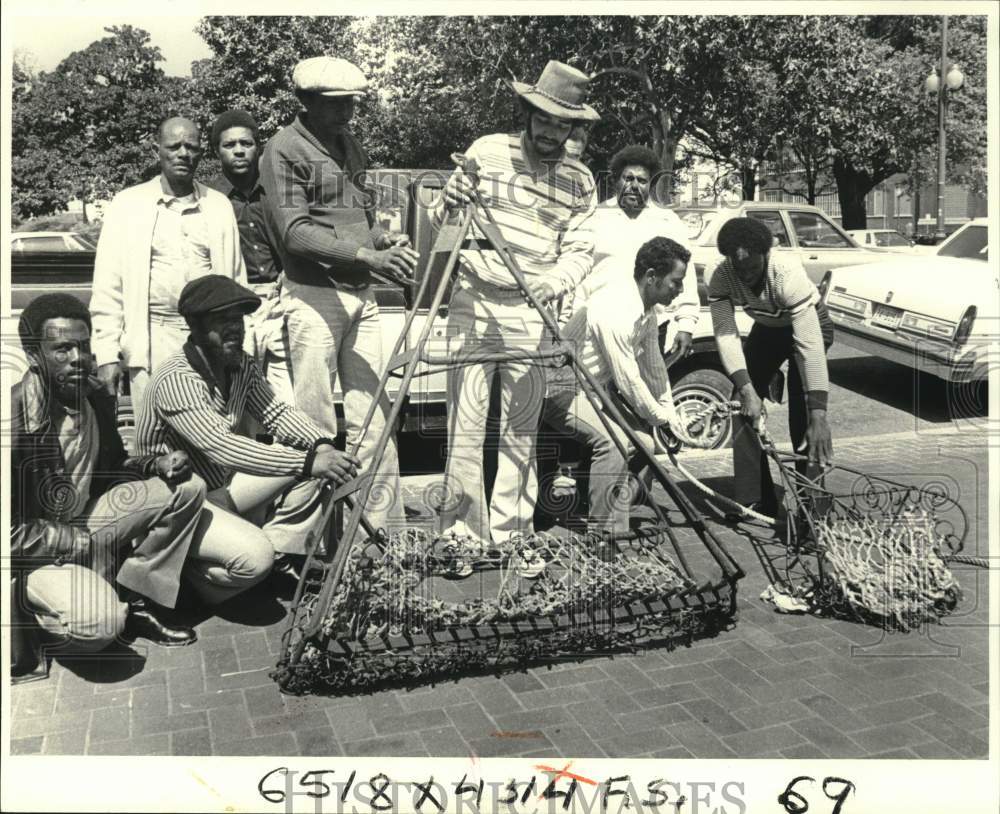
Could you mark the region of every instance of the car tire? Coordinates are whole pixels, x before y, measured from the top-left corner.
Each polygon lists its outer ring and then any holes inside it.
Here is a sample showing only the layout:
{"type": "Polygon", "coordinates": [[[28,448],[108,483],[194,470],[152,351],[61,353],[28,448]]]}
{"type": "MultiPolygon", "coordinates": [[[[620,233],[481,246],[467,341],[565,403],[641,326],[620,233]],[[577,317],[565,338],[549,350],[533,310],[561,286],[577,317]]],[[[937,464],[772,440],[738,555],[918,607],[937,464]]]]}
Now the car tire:
{"type": "MultiPolygon", "coordinates": [[[[683,415],[685,408],[701,408],[707,405],[728,402],[732,399],[733,386],[729,378],[720,370],[713,368],[698,368],[681,375],[672,386],[675,407],[683,415]]],[[[732,435],[732,422],[730,418],[717,420],[717,430],[713,435],[711,449],[719,449],[729,445],[732,435]]]]}

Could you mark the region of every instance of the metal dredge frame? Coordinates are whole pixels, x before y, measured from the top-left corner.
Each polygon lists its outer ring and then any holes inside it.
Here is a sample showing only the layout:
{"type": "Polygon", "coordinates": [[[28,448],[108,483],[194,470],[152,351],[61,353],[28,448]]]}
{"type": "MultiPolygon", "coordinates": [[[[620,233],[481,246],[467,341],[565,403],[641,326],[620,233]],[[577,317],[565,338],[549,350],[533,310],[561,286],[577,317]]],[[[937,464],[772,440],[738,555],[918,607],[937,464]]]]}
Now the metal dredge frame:
{"type": "MultiPolygon", "coordinates": [[[[526,622],[497,623],[436,631],[437,635],[387,636],[375,642],[330,637],[322,631],[350,555],[373,543],[383,549],[384,531],[374,531],[363,512],[371,493],[375,468],[333,490],[322,523],[307,541],[307,559],[294,596],[292,616],[282,639],[283,651],[273,676],[284,692],[304,692],[324,677],[328,686],[344,688],[398,678],[429,676],[450,669],[464,669],[532,660],[546,653],[546,645],[557,642],[572,649],[617,648],[629,642],[668,640],[671,634],[718,630],[732,618],[736,607],[737,582],[745,572],[706,525],[701,515],[639,438],[589,371],[579,365],[572,346],[563,342],[556,321],[529,288],[509,246],[477,190],[472,204],[461,210],[457,224],[442,224],[427,267],[362,425],[368,427],[391,375],[402,379],[372,459],[381,461],[412,381],[420,364],[456,366],[454,358],[428,355],[424,349],[433,324],[428,318],[411,348],[402,349],[430,282],[432,265],[447,253],[428,312],[437,313],[456,269],[459,254],[473,223],[500,258],[530,305],[538,311],[553,341],[553,350],[466,354],[460,361],[521,361],[569,366],[620,452],[627,458],[627,451],[611,426],[615,421],[702,542],[721,572],[716,579],[698,583],[661,508],[653,504],[658,534],[669,539],[678,568],[694,587],[689,590],[609,609],[541,618],[526,622]],[[332,518],[341,518],[341,505],[350,510],[332,557],[316,543],[332,518]],[[369,540],[357,539],[359,527],[369,534],[369,540]],[[357,670],[359,660],[369,671],[357,670]],[[303,656],[311,643],[308,660],[303,656]]],[[[457,153],[452,159],[473,177],[478,167],[457,153]]],[[[356,453],[361,438],[351,448],[356,453]]]]}

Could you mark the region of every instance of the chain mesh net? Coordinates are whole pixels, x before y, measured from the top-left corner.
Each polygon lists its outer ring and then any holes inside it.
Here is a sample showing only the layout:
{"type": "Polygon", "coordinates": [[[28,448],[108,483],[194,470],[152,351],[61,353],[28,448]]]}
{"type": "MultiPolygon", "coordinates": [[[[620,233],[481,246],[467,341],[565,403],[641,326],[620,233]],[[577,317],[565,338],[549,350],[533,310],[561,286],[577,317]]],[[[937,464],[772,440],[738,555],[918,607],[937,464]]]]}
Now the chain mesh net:
{"type": "MultiPolygon", "coordinates": [[[[305,692],[321,687],[338,691],[518,664],[540,659],[622,649],[644,641],[670,642],[720,630],[732,623],[732,603],[720,596],[711,601],[678,601],[677,596],[697,597],[702,589],[684,575],[664,547],[660,533],[612,542],[595,535],[555,536],[543,533],[521,536],[485,548],[468,537],[435,535],[419,529],[406,529],[351,552],[321,625],[321,637],[309,639],[296,666],[276,674],[289,692],[305,692]],[[643,605],[640,614],[621,613],[635,602],[643,605]]],[[[290,629],[290,648],[318,608],[316,595],[324,579],[318,575],[300,602],[298,630],[290,629]]]]}
{"type": "Polygon", "coordinates": [[[925,622],[938,620],[956,607],[961,595],[958,583],[942,558],[942,546],[933,517],[926,510],[915,508],[891,519],[825,517],[817,525],[818,541],[825,558],[827,574],[842,601],[857,615],[882,619],[902,631],[907,631],[925,622]]]}

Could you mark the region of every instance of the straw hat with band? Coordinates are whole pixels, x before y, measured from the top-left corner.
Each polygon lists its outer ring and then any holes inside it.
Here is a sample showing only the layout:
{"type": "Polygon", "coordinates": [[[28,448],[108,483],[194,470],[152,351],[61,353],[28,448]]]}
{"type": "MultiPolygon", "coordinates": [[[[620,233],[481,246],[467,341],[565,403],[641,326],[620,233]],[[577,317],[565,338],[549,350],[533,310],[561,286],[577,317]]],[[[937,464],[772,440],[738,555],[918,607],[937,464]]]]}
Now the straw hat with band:
{"type": "Polygon", "coordinates": [[[514,80],[508,82],[511,88],[524,100],[545,113],[564,119],[593,122],[600,119],[599,114],[591,107],[583,102],[590,79],[585,73],[562,62],[550,60],[538,80],[532,85],[514,80]]]}

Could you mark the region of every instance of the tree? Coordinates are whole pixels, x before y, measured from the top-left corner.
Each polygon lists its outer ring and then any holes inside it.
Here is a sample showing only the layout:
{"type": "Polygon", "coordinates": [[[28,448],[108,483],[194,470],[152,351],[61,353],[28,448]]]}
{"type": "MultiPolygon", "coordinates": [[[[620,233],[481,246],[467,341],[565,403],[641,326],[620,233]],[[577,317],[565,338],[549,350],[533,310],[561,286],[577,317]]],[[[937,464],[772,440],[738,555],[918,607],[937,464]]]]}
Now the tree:
{"type": "Polygon", "coordinates": [[[113,195],[117,190],[146,178],[155,165],[153,146],[156,125],[167,115],[188,112],[187,80],[166,78],[157,64],[163,59],[158,48],[151,45],[148,32],[129,26],[105,28],[110,35],[67,57],[51,72],[38,73],[14,98],[12,130],[12,182],[15,205],[20,215],[48,213],[63,208],[68,200],[75,197],[86,203],[113,195]]]}

